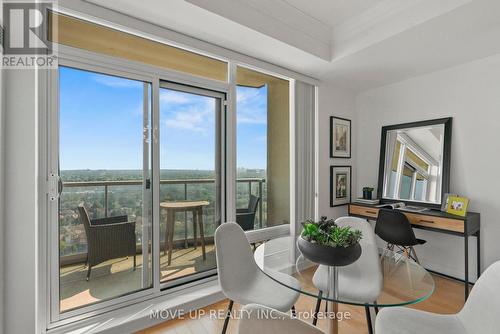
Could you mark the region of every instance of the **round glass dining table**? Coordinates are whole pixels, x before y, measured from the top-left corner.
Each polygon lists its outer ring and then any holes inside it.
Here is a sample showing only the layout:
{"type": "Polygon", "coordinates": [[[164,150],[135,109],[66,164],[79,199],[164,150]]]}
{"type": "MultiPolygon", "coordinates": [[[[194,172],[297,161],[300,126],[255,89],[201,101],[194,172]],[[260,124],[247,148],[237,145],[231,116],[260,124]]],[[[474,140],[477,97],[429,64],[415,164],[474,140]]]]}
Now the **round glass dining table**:
{"type": "Polygon", "coordinates": [[[313,282],[313,277],[318,268],[317,264],[306,259],[300,252],[296,246],[296,239],[292,237],[283,237],[266,241],[255,250],[254,257],[261,271],[280,284],[304,295],[322,299],[328,303],[329,333],[338,334],[338,304],[346,304],[358,306],[388,307],[409,305],[418,303],[428,298],[434,292],[434,281],[430,273],[417,263],[409,259],[402,254],[387,250],[379,249],[379,256],[374,259],[380,261],[380,270],[383,281],[380,292],[376,300],[360,301],[353,298],[353,291],[345,291],[345,289],[356,289],[356,285],[339,283],[339,275],[341,276],[343,270],[349,270],[349,275],[363,274],[363,268],[356,268],[356,263],[343,267],[326,267],[328,275],[328,290],[321,294],[313,282]],[[301,285],[298,285],[288,278],[288,275],[295,277],[301,285]]]}

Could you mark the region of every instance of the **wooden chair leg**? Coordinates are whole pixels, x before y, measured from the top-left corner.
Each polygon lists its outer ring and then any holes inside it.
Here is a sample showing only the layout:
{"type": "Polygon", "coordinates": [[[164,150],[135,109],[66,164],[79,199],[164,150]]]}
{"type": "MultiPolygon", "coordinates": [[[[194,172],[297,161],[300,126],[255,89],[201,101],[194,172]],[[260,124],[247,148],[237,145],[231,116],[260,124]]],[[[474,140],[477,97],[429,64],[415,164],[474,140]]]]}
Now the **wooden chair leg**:
{"type": "Polygon", "coordinates": [[[227,330],[228,324],[231,316],[231,312],[233,307],[234,302],[231,300],[230,300],[228,308],[224,322],[223,328],[222,330],[222,334],[225,334],[227,330]]]}
{"type": "Polygon", "coordinates": [[[313,323],[311,323],[315,326],[317,325],[318,315],[320,309],[321,303],[321,298],[323,293],[320,289],[318,296],[315,309],[313,316],[313,323]]]}
{"type": "Polygon", "coordinates": [[[405,250],[403,251],[406,258],[407,257],[409,259],[411,259],[411,256],[409,252],[407,247],[402,248],[405,250]]]}
{"type": "Polygon", "coordinates": [[[193,221],[193,231],[194,245],[194,249],[197,249],[198,242],[197,237],[198,232],[197,231],[198,219],[197,215],[197,211],[195,210],[192,211],[193,221]]]}
{"type": "Polygon", "coordinates": [[[203,260],[206,260],[206,254],[205,241],[204,234],[203,217],[203,213],[202,208],[200,208],[197,215],[197,220],[199,225],[200,237],[201,241],[202,249],[203,260]]]}
{"type": "Polygon", "coordinates": [[[168,250],[169,246],[168,247],[169,233],[169,216],[170,214],[168,209],[166,212],[167,218],[166,216],[165,233],[165,237],[164,241],[163,248],[164,255],[167,255],[168,250]]]}
{"type": "Polygon", "coordinates": [[[368,331],[369,334],[373,334],[372,320],[371,319],[370,309],[369,307],[365,305],[365,310],[367,323],[368,331]]]}
{"type": "Polygon", "coordinates": [[[169,234],[168,241],[168,264],[166,265],[170,266],[171,264],[172,255],[173,249],[174,226],[175,226],[175,212],[171,210],[169,210],[169,212],[167,220],[167,226],[169,230],[168,233],[169,234]]]}

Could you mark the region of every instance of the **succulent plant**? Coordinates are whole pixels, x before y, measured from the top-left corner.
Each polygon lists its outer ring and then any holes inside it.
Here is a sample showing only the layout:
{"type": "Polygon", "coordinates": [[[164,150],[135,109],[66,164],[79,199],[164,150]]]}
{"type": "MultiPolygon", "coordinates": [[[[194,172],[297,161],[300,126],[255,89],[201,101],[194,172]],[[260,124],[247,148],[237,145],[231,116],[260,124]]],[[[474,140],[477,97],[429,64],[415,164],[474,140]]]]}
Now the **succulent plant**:
{"type": "Polygon", "coordinates": [[[316,222],[312,220],[307,220],[302,223],[303,229],[301,236],[306,240],[310,242],[332,247],[342,247],[346,248],[359,242],[363,236],[360,230],[353,230],[350,226],[342,227],[337,226],[332,219],[328,220],[327,217],[321,217],[320,221],[316,222]]]}

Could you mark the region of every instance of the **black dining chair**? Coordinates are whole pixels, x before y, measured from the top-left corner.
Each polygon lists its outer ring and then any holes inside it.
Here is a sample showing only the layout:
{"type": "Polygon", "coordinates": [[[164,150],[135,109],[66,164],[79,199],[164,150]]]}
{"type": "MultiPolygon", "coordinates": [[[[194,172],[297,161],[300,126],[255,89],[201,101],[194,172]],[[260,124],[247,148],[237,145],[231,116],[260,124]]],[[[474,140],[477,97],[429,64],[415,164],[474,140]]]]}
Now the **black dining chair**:
{"type": "Polygon", "coordinates": [[[408,258],[412,259],[419,264],[419,262],[417,255],[415,251],[414,246],[426,244],[426,240],[416,238],[415,234],[407,217],[401,212],[397,210],[385,209],[380,209],[379,211],[374,233],[387,243],[387,249],[394,251],[396,246],[398,248],[397,253],[404,253],[408,258]]]}

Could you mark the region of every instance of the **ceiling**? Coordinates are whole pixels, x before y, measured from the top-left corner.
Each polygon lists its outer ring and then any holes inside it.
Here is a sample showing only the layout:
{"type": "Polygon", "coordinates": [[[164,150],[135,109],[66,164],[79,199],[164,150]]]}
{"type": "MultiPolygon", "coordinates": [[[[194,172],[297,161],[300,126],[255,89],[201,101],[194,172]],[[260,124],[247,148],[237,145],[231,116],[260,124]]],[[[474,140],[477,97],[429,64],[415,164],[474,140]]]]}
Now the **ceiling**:
{"type": "Polygon", "coordinates": [[[404,131],[405,134],[412,140],[425,152],[429,155],[437,162],[441,162],[443,144],[442,144],[444,129],[443,125],[430,128],[415,128],[404,131]],[[438,135],[438,137],[435,136],[438,135]]]}
{"type": "Polygon", "coordinates": [[[282,0],[285,2],[293,6],[304,13],[316,19],[332,28],[352,18],[373,6],[379,4],[384,0],[311,0],[307,1],[301,0],[282,0]]]}
{"type": "MultiPolygon", "coordinates": [[[[91,3],[215,44],[295,71],[358,92],[386,85],[419,75],[500,53],[500,12],[500,1],[496,0],[259,0],[150,0],[143,2],[132,0],[85,0],[91,3]]],[[[60,0],[60,6],[64,6],[65,0],[60,0]]]]}

